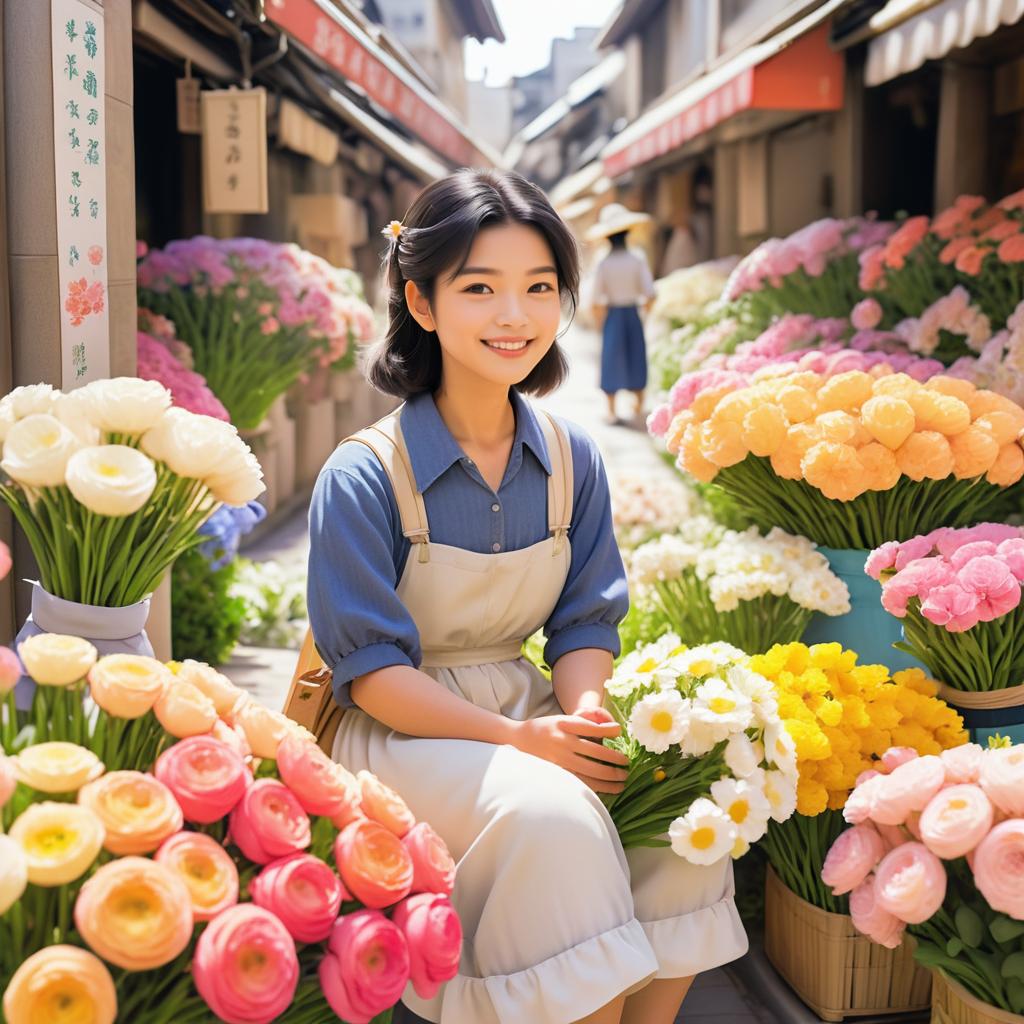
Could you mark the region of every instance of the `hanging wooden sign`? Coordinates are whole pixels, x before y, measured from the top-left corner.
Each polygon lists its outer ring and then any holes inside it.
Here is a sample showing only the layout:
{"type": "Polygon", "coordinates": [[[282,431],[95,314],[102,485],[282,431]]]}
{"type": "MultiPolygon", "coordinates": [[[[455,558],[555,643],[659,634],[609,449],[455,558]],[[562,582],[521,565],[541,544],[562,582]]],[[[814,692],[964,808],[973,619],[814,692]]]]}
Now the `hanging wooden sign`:
{"type": "Polygon", "coordinates": [[[268,194],[266,92],[262,87],[244,90],[205,91],[201,92],[204,211],[208,213],[266,213],[269,207],[268,194]]]}

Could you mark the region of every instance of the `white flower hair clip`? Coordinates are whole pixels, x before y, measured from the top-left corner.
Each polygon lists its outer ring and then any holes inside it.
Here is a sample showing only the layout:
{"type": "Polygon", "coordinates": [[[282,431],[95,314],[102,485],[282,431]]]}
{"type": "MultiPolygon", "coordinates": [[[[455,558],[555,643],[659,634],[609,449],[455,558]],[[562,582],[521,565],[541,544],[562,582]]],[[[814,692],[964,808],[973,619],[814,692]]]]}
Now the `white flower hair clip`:
{"type": "Polygon", "coordinates": [[[404,229],[404,225],[399,220],[391,220],[388,224],[382,231],[382,235],[392,241],[397,242],[401,235],[404,229]]]}

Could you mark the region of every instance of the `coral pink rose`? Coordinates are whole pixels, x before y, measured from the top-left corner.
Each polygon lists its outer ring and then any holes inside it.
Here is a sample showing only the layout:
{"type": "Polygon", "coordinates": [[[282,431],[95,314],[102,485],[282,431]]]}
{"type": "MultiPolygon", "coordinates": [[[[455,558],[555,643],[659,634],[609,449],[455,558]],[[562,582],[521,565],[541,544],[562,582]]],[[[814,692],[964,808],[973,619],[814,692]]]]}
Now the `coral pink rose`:
{"type": "Polygon", "coordinates": [[[992,804],[981,788],[972,784],[960,784],[946,787],[933,797],[921,815],[920,824],[920,836],[925,845],[938,856],[944,859],[953,859],[966,855],[987,835],[992,825],[994,814],[992,804]]]}
{"type": "Polygon", "coordinates": [[[426,892],[450,895],[454,887],[456,866],[446,844],[427,822],[420,822],[413,827],[402,840],[412,859],[414,874],[412,892],[417,893],[426,892]]]}
{"type": "Polygon", "coordinates": [[[413,861],[408,851],[395,835],[378,822],[362,819],[351,823],[343,829],[335,840],[334,849],[335,862],[343,882],[356,899],[371,908],[383,908],[397,903],[411,892],[414,875],[413,861]]]}
{"type": "Polygon", "coordinates": [[[331,934],[327,953],[319,966],[319,980],[326,999],[337,1015],[348,1024],[366,1024],[379,1014],[396,1004],[409,980],[410,964],[407,943],[400,929],[376,910],[361,910],[338,919],[331,934]]]}
{"type": "Polygon", "coordinates": [[[415,824],[415,817],[399,794],[379,780],[376,776],[362,769],[357,776],[359,783],[362,801],[362,809],[367,816],[383,825],[401,839],[415,824]]]}
{"type": "Polygon", "coordinates": [[[392,919],[395,925],[401,929],[408,945],[411,981],[416,992],[422,999],[431,999],[442,985],[458,973],[462,944],[462,930],[460,921],[447,896],[429,893],[420,893],[407,898],[395,909],[392,919]]]}
{"type": "Polygon", "coordinates": [[[268,864],[250,884],[250,892],[254,903],[276,915],[297,942],[314,943],[326,940],[330,934],[340,909],[343,892],[339,878],[325,862],[307,853],[297,853],[268,864]]]}
{"type": "Polygon", "coordinates": [[[277,779],[262,778],[252,784],[230,814],[229,834],[232,840],[249,860],[259,864],[266,864],[274,860],[305,849],[311,844],[311,823],[294,794],[277,779]]]}
{"type": "Polygon", "coordinates": [[[277,767],[282,780],[292,791],[308,814],[330,817],[340,829],[338,822],[352,820],[359,816],[360,794],[356,778],[343,767],[330,759],[316,744],[297,735],[288,735],[282,740],[277,753],[277,767]]]}
{"type": "Polygon", "coordinates": [[[1024,920],[1024,819],[1012,819],[996,825],[975,849],[972,864],[976,886],[993,910],[1006,914],[1018,920],[1024,920]]]}
{"type": "Polygon", "coordinates": [[[897,825],[904,824],[913,812],[922,810],[945,783],[945,767],[938,756],[926,755],[903,763],[889,774],[878,779],[872,795],[871,818],[880,824],[897,825]]]}
{"type": "Polygon", "coordinates": [[[890,773],[900,766],[918,757],[918,753],[914,748],[904,746],[900,747],[890,747],[882,756],[881,761],[884,773],[890,773]]]}
{"type": "Polygon", "coordinates": [[[855,928],[879,944],[891,949],[898,948],[902,941],[905,924],[901,920],[882,908],[877,901],[873,875],[869,877],[851,892],[849,899],[850,915],[855,928]]]}
{"type": "Polygon", "coordinates": [[[239,877],[235,863],[223,846],[210,836],[199,832],[183,831],[172,836],[164,842],[153,858],[179,876],[189,891],[194,920],[207,922],[238,901],[239,889],[239,877]]]}
{"type": "Polygon", "coordinates": [[[989,799],[1004,813],[1017,817],[1024,817],[1024,744],[1010,747],[985,750],[979,775],[979,782],[989,799]]]}
{"type": "Polygon", "coordinates": [[[983,748],[975,743],[967,743],[956,747],[943,750],[939,756],[945,766],[947,783],[973,783],[978,781],[984,754],[983,748]]]}
{"type": "Polygon", "coordinates": [[[875,873],[875,893],[878,906],[908,924],[920,924],[932,917],[942,905],[947,887],[946,871],[938,857],[920,842],[909,842],[889,852],[878,866],[875,873]]]}
{"type": "Polygon", "coordinates": [[[870,823],[863,823],[846,830],[840,834],[828,852],[821,871],[822,881],[833,890],[833,894],[838,896],[849,892],[862,883],[887,852],[881,836],[870,823]]]}
{"type": "Polygon", "coordinates": [[[230,725],[224,719],[218,718],[210,732],[211,737],[223,743],[235,751],[244,761],[252,756],[252,751],[244,732],[240,727],[230,725]]]}
{"type": "Polygon", "coordinates": [[[292,1003],[299,978],[299,966],[294,942],[282,923],[270,912],[251,904],[240,904],[229,908],[213,919],[199,937],[192,966],[193,979],[200,994],[212,1011],[227,1024],[268,1024],[283,1013],[292,1003]]]}
{"type": "Polygon", "coordinates": [[[217,740],[207,736],[197,736],[180,741],[163,752],[157,760],[154,770],[155,776],[170,789],[180,804],[186,820],[197,823],[208,824],[219,820],[231,811],[241,798],[251,781],[251,776],[243,760],[234,750],[217,740]]]}

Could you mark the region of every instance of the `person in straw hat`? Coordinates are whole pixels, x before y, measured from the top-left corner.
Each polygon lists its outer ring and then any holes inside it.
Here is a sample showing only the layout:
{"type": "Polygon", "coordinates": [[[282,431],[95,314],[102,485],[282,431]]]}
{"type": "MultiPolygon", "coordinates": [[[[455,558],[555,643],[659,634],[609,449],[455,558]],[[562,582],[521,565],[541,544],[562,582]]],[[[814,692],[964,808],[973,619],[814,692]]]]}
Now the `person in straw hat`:
{"type": "Polygon", "coordinates": [[[619,390],[630,390],[635,396],[634,416],[641,416],[647,377],[646,345],[638,305],[648,306],[655,296],[652,275],[643,252],[627,248],[627,237],[631,229],[650,220],[648,214],[632,211],[617,202],[601,209],[598,222],[587,231],[587,241],[608,240],[612,248],[596,267],[593,280],[594,318],[603,328],[600,388],[605,392],[608,402],[608,422],[621,423],[616,413],[616,395],[619,390]]]}

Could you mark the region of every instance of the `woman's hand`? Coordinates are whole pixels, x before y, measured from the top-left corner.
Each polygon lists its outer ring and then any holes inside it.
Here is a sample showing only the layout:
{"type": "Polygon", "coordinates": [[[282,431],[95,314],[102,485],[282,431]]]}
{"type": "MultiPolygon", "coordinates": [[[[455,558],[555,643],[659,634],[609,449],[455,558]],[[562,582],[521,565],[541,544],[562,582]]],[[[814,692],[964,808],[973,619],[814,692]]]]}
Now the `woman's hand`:
{"type": "Polygon", "coordinates": [[[512,744],[519,749],[557,765],[572,773],[597,793],[615,794],[622,792],[628,773],[622,766],[628,764],[628,758],[624,754],[604,746],[601,741],[619,736],[620,727],[603,708],[585,708],[574,714],[548,716],[516,723],[513,731],[512,744]]]}

